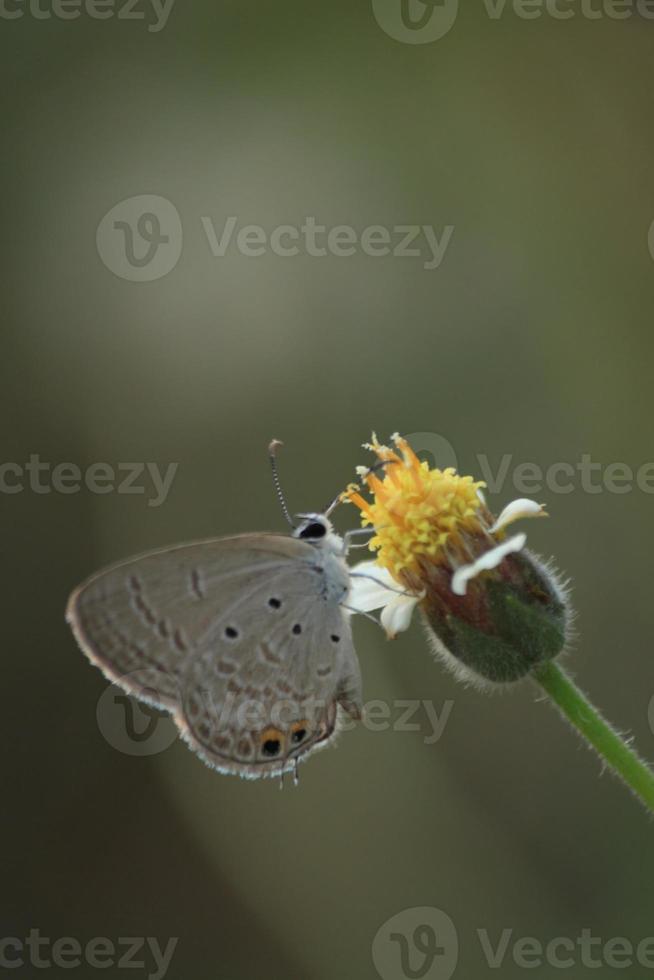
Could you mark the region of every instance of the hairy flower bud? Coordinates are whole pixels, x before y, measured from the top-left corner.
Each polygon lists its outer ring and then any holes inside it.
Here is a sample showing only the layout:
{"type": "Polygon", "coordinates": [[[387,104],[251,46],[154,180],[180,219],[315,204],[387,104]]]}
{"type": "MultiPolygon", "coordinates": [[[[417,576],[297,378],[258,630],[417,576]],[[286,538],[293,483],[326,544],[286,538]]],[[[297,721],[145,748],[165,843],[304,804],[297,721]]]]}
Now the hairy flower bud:
{"type": "Polygon", "coordinates": [[[421,606],[433,647],[437,654],[462,677],[474,677],[499,684],[519,680],[537,666],[561,653],[567,641],[569,614],[564,592],[549,569],[526,550],[507,555],[493,570],[479,575],[469,586],[464,597],[445,590],[440,576],[427,571],[424,597],[421,606]]]}

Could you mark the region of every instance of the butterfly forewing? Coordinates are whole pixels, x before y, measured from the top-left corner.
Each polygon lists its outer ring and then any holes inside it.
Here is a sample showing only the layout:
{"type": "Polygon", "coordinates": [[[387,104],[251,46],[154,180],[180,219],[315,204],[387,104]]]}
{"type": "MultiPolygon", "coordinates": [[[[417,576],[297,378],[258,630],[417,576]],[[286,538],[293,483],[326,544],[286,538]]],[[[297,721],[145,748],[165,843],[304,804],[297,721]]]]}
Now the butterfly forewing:
{"type": "Polygon", "coordinates": [[[115,565],[95,575],[73,593],[68,604],[67,617],[84,652],[103,669],[106,676],[136,693],[142,693],[142,688],[159,693],[162,706],[175,704],[180,667],[206,630],[239,599],[269,575],[273,578],[284,566],[298,560],[298,551],[310,552],[310,547],[281,535],[262,534],[204,541],[148,553],[115,565]]]}
{"type": "Polygon", "coordinates": [[[356,717],[361,703],[359,667],[352,643],[349,620],[341,605],[350,581],[344,562],[304,541],[277,534],[254,534],[195,543],[146,554],[108,568],[77,588],[69,601],[67,617],[83,650],[106,676],[129,692],[172,711],[180,729],[193,748],[211,765],[248,776],[278,773],[329,739],[335,728],[338,703],[356,717]]]}

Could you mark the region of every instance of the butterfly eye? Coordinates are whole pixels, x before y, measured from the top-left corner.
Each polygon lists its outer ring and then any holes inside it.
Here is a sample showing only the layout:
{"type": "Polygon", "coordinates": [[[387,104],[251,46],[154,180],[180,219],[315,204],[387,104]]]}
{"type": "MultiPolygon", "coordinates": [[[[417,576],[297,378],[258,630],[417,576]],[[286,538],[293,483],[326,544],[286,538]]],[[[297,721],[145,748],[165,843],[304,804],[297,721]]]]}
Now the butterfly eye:
{"type": "Polygon", "coordinates": [[[326,533],[326,528],[322,523],[316,522],[312,522],[302,529],[299,534],[299,538],[314,539],[318,539],[324,537],[326,533]]]}

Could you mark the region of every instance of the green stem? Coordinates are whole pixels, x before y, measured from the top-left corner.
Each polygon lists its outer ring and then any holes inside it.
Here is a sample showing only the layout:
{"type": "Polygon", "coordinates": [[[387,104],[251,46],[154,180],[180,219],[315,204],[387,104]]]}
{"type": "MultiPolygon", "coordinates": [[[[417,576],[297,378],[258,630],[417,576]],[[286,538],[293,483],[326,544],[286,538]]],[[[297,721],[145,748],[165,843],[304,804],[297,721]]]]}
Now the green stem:
{"type": "Polygon", "coordinates": [[[534,671],[534,678],[543,688],[562,714],[596,751],[606,763],[644,803],[654,813],[654,771],[637,754],[624,739],[602,716],[562,668],[552,660],[534,671]]]}

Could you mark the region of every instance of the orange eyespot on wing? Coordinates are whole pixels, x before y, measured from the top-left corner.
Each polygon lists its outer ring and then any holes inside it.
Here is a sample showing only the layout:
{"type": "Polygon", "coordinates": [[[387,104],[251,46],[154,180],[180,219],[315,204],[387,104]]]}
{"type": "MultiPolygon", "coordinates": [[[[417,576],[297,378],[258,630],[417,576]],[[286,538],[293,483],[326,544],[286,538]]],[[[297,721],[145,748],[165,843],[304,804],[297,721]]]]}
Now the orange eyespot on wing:
{"type": "Polygon", "coordinates": [[[287,734],[279,729],[269,725],[259,736],[260,756],[265,759],[273,759],[286,754],[287,738],[287,734]]]}
{"type": "Polygon", "coordinates": [[[310,723],[307,718],[293,723],[290,728],[290,742],[292,747],[301,745],[307,738],[310,732],[310,723]]]}

